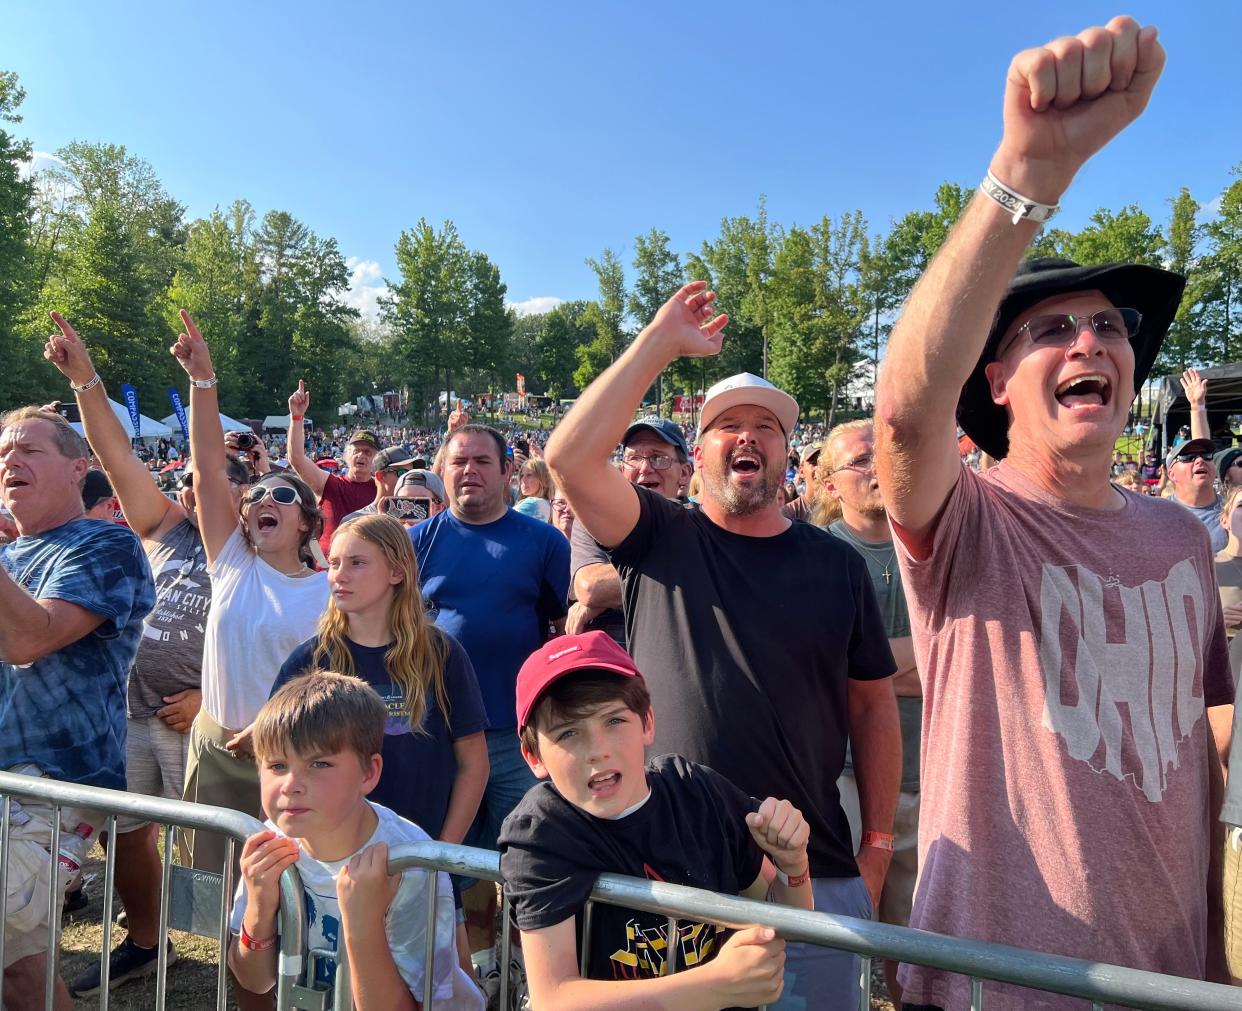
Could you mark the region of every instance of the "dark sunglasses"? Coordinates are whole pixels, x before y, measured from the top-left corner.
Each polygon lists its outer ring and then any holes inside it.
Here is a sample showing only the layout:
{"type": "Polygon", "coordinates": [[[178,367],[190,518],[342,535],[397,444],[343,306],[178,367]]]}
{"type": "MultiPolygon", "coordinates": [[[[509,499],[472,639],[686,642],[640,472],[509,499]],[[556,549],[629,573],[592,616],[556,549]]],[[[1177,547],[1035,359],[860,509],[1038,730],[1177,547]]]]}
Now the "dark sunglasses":
{"type": "Polygon", "coordinates": [[[288,485],[280,484],[257,484],[250,487],[244,496],[244,502],[249,505],[257,504],[269,495],[277,504],[290,505],[301,502],[300,496],[296,489],[288,485]]]}
{"type": "Polygon", "coordinates": [[[1131,308],[1111,308],[1099,311],[1087,317],[1066,313],[1042,315],[1027,320],[997,354],[998,358],[1013,345],[1024,331],[1028,333],[1032,344],[1043,346],[1067,346],[1075,340],[1084,325],[1088,325],[1101,340],[1128,340],[1137,334],[1142,318],[1141,313],[1131,308]]]}
{"type": "Polygon", "coordinates": [[[1211,451],[1199,451],[1197,452],[1190,452],[1178,454],[1174,462],[1187,462],[1197,460],[1202,460],[1209,461],[1213,460],[1215,454],[1211,451]]]}

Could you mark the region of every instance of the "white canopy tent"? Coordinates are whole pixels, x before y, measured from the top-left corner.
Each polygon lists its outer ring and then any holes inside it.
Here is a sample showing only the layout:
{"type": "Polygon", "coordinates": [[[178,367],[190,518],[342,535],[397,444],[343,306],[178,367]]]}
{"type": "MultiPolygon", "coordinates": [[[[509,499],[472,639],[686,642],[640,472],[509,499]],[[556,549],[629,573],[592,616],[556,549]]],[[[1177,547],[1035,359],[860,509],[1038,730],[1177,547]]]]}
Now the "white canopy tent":
{"type": "MultiPolygon", "coordinates": [[[[161,422],[140,414],[141,437],[145,439],[150,438],[166,438],[173,436],[173,429],[161,422]]],[[[126,433],[132,440],[135,436],[128,409],[125,405],[112,400],[108,401],[126,433]]],[[[84,433],[81,423],[71,423],[72,427],[80,433],[84,433]]]]}
{"type": "MultiPolygon", "coordinates": [[[[234,431],[244,431],[253,432],[250,426],[236,420],[228,416],[221,414],[220,418],[225,432],[234,431]]],[[[180,425],[175,413],[163,418],[163,423],[176,431],[180,432],[180,425]]],[[[190,413],[188,407],[186,411],[188,421],[190,413]]]]}
{"type": "MultiPolygon", "coordinates": [[[[287,431],[290,426],[290,418],[288,414],[277,416],[267,416],[264,420],[263,426],[265,430],[287,431]]],[[[304,419],[305,429],[310,430],[313,426],[313,421],[309,416],[304,419]]]]}

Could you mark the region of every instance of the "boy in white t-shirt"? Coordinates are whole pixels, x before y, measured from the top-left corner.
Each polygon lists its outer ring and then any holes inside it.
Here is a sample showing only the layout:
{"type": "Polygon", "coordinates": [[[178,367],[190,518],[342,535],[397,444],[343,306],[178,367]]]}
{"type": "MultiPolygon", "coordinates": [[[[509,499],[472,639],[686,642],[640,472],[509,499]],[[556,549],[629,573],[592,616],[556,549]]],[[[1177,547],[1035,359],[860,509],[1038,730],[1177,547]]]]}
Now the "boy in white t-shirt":
{"type": "MultiPolygon", "coordinates": [[[[349,957],[352,997],[356,1008],[418,1008],[424,990],[427,902],[437,903],[432,991],[438,1008],[483,1009],[482,994],[459,967],[456,957],[453,900],[446,874],[436,874],[434,894],[427,874],[419,869],[390,877],[387,872],[388,846],[430,838],[419,827],[365,798],[379,781],[386,710],[381,700],[363,680],[338,674],[315,672],[291,681],[263,706],[253,726],[253,745],[260,768],[261,795],[269,829],[249,837],[242,850],[240,883],[233,913],[229,965],[242,988],[259,993],[270,991],[277,979],[279,879],[285,869],[296,864],[305,892],[308,948],[337,949],[343,939],[349,957]]],[[[336,964],[320,962],[315,981],[331,985],[336,964]]]]}

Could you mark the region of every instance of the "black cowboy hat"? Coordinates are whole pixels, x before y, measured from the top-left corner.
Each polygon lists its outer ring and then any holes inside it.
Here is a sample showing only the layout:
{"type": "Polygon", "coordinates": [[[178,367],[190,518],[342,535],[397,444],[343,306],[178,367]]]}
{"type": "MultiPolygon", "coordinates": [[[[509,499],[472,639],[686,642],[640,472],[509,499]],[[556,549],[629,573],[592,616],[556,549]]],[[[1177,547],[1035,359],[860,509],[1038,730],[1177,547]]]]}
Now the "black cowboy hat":
{"type": "Polygon", "coordinates": [[[1085,267],[1065,258],[1038,258],[1024,261],[1017,270],[1000,305],[981,356],[961,392],[957,408],[958,424],[984,452],[997,459],[1005,458],[1009,450],[1007,409],[993,402],[985,366],[995,359],[1001,337],[1020,314],[1053,295],[1096,289],[1100,291],[1117,307],[1132,307],[1141,313],[1142,321],[1137,332],[1130,337],[1135,359],[1134,380],[1136,393],[1146,379],[1179,306],[1186,279],[1180,274],[1146,265],[1116,263],[1085,267]]]}

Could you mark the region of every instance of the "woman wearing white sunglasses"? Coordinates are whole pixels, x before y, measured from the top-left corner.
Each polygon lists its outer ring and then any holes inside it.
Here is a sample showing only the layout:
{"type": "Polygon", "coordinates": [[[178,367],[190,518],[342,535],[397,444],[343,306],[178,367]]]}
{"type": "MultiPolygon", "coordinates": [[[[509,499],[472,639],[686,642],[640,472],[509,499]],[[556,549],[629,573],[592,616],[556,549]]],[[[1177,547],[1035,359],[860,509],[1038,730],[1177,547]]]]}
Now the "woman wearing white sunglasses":
{"type": "MultiPolygon", "coordinates": [[[[267,475],[244,490],[239,511],[230,495],[215,376],[208,347],[187,312],[180,312],[186,329],[171,350],[191,379],[190,437],[199,523],[213,594],[206,630],[202,669],[202,708],[192,727],[184,799],[241,810],[261,819],[257,768],[250,753],[233,740],[240,729],[250,726],[267,696],[283,661],[298,644],[312,636],[329,597],[325,572],[315,570],[312,546],[322,527],[322,519],[312,490],[291,471],[267,475]]],[[[224,838],[211,833],[186,834],[193,867],[220,872],[224,858],[224,838]]]]}

